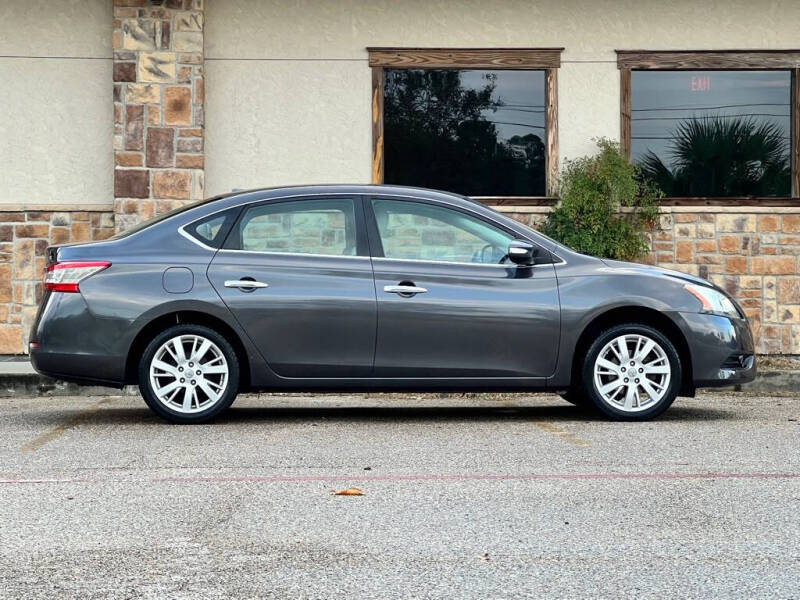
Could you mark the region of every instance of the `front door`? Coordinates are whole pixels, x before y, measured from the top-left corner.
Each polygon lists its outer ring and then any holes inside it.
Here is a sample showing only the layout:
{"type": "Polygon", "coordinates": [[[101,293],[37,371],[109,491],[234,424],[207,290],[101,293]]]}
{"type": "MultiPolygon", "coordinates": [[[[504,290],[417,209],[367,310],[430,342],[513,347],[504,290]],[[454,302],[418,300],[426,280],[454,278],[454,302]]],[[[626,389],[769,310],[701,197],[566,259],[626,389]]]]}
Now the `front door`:
{"type": "Polygon", "coordinates": [[[556,279],[553,264],[519,267],[503,262],[509,242],[516,238],[514,234],[477,216],[442,204],[375,197],[367,202],[378,309],[378,324],[374,375],[381,377],[492,377],[499,378],[546,377],[554,373],[560,332],[560,312],[556,279]]]}
{"type": "Polygon", "coordinates": [[[372,271],[365,237],[360,199],[352,197],[310,198],[272,201],[247,207],[211,264],[208,272],[211,282],[273,371],[284,377],[362,377],[371,374],[375,346],[376,302],[372,271]]]}

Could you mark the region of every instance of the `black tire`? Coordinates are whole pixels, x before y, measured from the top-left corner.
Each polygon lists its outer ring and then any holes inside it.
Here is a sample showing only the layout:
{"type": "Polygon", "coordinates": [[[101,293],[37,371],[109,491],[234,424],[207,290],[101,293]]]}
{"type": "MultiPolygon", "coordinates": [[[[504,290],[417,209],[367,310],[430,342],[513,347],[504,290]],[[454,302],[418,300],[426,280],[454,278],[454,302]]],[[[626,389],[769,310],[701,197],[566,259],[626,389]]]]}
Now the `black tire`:
{"type": "Polygon", "coordinates": [[[578,388],[572,388],[564,392],[557,394],[567,402],[580,407],[585,407],[588,401],[585,394],[582,389],[578,388]]]}
{"type": "Polygon", "coordinates": [[[656,329],[650,326],[636,323],[630,323],[613,326],[602,332],[590,346],[584,359],[581,375],[583,387],[588,401],[606,416],[615,420],[632,421],[642,421],[652,419],[658,416],[668,409],[678,395],[681,386],[682,374],[682,367],[679,355],[673,344],[666,336],[656,329]],[[629,412],[620,409],[603,399],[594,381],[594,368],[595,362],[602,349],[611,341],[620,336],[632,334],[648,337],[660,345],[665,354],[671,370],[669,382],[665,393],[655,404],[638,412],[629,412]]]}
{"type": "Polygon", "coordinates": [[[148,345],[143,353],[139,363],[138,372],[139,388],[144,399],[149,408],[162,418],[172,423],[185,424],[206,423],[229,408],[238,394],[240,371],[236,353],[226,338],[217,332],[205,326],[190,324],[180,324],[171,327],[157,335],[148,345]],[[227,378],[224,390],[218,400],[205,409],[190,413],[184,413],[169,407],[157,397],[150,380],[150,365],[156,353],[166,341],[181,335],[192,335],[207,339],[215,344],[224,357],[228,368],[227,378]]]}

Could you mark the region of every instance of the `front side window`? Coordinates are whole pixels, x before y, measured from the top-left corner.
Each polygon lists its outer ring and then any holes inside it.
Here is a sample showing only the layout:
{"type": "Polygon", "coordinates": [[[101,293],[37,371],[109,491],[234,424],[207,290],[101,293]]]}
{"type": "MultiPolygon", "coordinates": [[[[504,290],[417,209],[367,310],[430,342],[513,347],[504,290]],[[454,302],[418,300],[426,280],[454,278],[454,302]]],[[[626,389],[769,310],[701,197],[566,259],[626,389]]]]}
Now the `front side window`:
{"type": "Polygon", "coordinates": [[[347,256],[354,256],[357,252],[357,232],[353,199],[327,199],[315,200],[304,200],[280,202],[249,207],[230,236],[228,246],[234,249],[250,251],[347,256]]]}
{"type": "Polygon", "coordinates": [[[545,70],[389,69],[384,69],[383,93],[384,161],[384,183],[410,185],[451,191],[470,196],[544,196],[546,192],[546,129],[545,70]]]}
{"type": "Polygon", "coordinates": [[[791,75],[789,70],[633,70],[631,74],[630,145],[632,161],[670,197],[708,197],[789,196],[791,191],[791,75]]]}
{"type": "Polygon", "coordinates": [[[385,258],[471,263],[498,264],[506,255],[509,244],[515,237],[479,219],[458,211],[425,203],[393,200],[373,200],[372,205],[385,258]]]}

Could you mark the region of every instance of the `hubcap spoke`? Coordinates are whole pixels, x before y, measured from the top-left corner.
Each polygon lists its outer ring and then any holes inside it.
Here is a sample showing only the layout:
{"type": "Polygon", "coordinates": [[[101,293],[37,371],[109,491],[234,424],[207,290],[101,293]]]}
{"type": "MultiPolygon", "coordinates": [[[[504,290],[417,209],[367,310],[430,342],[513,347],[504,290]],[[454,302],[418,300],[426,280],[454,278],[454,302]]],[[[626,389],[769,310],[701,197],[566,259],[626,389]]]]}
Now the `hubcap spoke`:
{"type": "Polygon", "coordinates": [[[212,341],[200,335],[189,334],[174,337],[163,343],[155,353],[149,367],[150,386],[159,402],[174,411],[182,413],[195,413],[205,411],[219,401],[224,394],[229,382],[229,370],[227,360],[218,346],[212,341]]]}
{"type": "Polygon", "coordinates": [[[176,380],[172,382],[161,388],[156,391],[156,394],[161,397],[170,394],[174,390],[181,387],[179,382],[176,380]]]}
{"type": "Polygon", "coordinates": [[[648,395],[650,399],[655,401],[659,398],[660,394],[650,382],[648,379],[644,378],[641,382],[642,387],[648,395]]]}
{"type": "Polygon", "coordinates": [[[637,396],[636,389],[636,385],[628,385],[626,394],[624,402],[624,408],[628,410],[632,409],[634,400],[637,396]]]}
{"type": "Polygon", "coordinates": [[[603,394],[607,394],[612,391],[614,391],[623,386],[624,384],[622,379],[617,379],[603,386],[599,391],[603,394]]]}
{"type": "Polygon", "coordinates": [[[191,358],[195,362],[199,363],[201,358],[203,357],[211,346],[211,342],[208,340],[203,340],[199,348],[192,353],[191,358]]]}
{"type": "Polygon", "coordinates": [[[160,360],[154,360],[152,364],[154,368],[155,368],[171,375],[177,378],[180,376],[177,367],[160,360]]]}
{"type": "Polygon", "coordinates": [[[655,346],[655,342],[651,340],[647,340],[644,345],[638,353],[634,355],[634,359],[640,361],[647,357],[654,347],[655,346]]]}
{"type": "Polygon", "coordinates": [[[623,412],[636,412],[649,409],[662,400],[669,389],[672,371],[665,351],[657,341],[644,334],[631,333],[618,336],[610,341],[603,347],[595,360],[593,368],[595,389],[605,403],[623,412]]]}
{"type": "Polygon", "coordinates": [[[198,382],[198,386],[208,397],[210,399],[216,400],[219,396],[218,392],[214,391],[209,384],[205,379],[200,379],[198,382]]]}
{"type": "Polygon", "coordinates": [[[175,337],[172,341],[174,351],[174,355],[178,361],[182,361],[186,358],[184,349],[181,337],[175,337]]]}
{"type": "Polygon", "coordinates": [[[194,396],[194,390],[192,386],[185,386],[184,389],[183,403],[182,406],[183,410],[188,412],[192,407],[192,403],[194,396]]]}
{"type": "Polygon", "coordinates": [[[629,353],[627,345],[627,341],[625,336],[622,336],[618,338],[617,337],[618,355],[622,361],[628,360],[629,357],[629,353]]]}

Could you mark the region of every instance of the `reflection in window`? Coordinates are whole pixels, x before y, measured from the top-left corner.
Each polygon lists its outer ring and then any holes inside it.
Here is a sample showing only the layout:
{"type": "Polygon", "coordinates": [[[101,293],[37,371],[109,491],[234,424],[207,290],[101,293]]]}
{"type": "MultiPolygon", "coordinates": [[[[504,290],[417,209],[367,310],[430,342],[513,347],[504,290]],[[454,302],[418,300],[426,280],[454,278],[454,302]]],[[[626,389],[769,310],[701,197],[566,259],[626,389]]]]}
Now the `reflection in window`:
{"type": "Polygon", "coordinates": [[[386,69],[384,85],[384,183],[412,185],[446,190],[473,196],[543,196],[545,192],[545,71],[429,70],[386,69]]]}
{"type": "Polygon", "coordinates": [[[451,262],[497,264],[506,256],[508,246],[514,237],[482,221],[461,212],[428,204],[407,201],[373,200],[373,208],[385,257],[398,259],[430,260],[451,262]]]}
{"type": "Polygon", "coordinates": [[[790,196],[791,167],[790,150],[791,112],[790,71],[633,71],[632,76],[631,148],[633,161],[670,197],[751,196],[790,196]]]}
{"type": "Polygon", "coordinates": [[[305,200],[262,205],[253,207],[247,210],[238,227],[238,244],[241,250],[328,255],[356,255],[356,231],[353,200],[330,199],[330,200],[305,200]]]}

